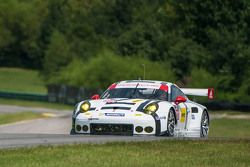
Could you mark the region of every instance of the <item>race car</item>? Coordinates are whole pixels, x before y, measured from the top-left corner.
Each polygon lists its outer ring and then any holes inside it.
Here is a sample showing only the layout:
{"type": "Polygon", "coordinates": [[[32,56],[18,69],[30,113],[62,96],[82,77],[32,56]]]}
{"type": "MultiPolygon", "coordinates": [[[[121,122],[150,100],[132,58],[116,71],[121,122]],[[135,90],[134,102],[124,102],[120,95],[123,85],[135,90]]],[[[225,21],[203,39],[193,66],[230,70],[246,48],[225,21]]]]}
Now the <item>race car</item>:
{"type": "Polygon", "coordinates": [[[91,100],[84,100],[76,105],[72,115],[72,128],[70,134],[85,134],[108,135],[150,135],[176,137],[199,137],[203,138],[208,136],[209,130],[209,116],[207,108],[188,99],[187,95],[206,96],[210,99],[212,99],[214,95],[214,91],[212,88],[204,89],[196,89],[180,88],[176,85],[169,82],[145,80],[128,80],[114,83],[100,96],[97,94],[93,96],[91,100]]]}

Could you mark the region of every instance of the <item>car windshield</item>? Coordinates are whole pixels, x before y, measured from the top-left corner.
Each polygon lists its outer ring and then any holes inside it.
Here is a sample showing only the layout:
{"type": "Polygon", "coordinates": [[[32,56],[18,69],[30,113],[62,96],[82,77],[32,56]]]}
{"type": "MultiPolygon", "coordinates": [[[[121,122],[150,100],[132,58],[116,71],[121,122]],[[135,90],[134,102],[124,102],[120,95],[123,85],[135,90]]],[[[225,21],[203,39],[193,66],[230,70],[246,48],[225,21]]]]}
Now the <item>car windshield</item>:
{"type": "Polygon", "coordinates": [[[168,97],[168,93],[164,91],[159,89],[143,88],[117,88],[115,89],[111,89],[104,92],[104,93],[101,97],[102,99],[111,98],[131,98],[148,99],[154,99],[163,100],[167,101],[168,97]]]}

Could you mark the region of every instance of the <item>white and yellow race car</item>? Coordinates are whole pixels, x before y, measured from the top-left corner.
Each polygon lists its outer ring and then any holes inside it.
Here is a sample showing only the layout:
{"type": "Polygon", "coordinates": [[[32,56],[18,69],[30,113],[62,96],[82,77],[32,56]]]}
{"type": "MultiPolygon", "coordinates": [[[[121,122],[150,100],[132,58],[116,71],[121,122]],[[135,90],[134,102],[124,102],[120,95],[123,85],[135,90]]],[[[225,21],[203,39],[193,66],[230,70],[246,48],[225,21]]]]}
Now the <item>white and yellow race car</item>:
{"type": "Polygon", "coordinates": [[[128,80],[112,84],[101,96],[97,95],[92,96],[92,99],[83,101],[77,104],[72,116],[72,129],[70,134],[85,134],[108,135],[154,135],[158,136],[165,135],[171,137],[207,137],[209,130],[209,116],[207,108],[188,99],[186,95],[207,96],[211,99],[213,97],[214,93],[213,89],[182,89],[174,84],[168,82],[145,80],[128,80]]]}

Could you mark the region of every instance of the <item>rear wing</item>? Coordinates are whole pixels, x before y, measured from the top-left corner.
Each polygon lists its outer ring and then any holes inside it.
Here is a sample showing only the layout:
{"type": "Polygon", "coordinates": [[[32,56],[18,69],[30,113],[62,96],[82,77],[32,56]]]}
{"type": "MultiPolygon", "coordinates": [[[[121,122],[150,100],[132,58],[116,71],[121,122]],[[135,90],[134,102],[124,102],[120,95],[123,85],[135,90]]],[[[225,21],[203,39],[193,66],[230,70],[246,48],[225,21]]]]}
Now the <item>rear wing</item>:
{"type": "Polygon", "coordinates": [[[207,96],[209,100],[210,99],[214,99],[214,88],[203,89],[187,88],[181,88],[181,90],[185,95],[198,96],[207,96]]]}

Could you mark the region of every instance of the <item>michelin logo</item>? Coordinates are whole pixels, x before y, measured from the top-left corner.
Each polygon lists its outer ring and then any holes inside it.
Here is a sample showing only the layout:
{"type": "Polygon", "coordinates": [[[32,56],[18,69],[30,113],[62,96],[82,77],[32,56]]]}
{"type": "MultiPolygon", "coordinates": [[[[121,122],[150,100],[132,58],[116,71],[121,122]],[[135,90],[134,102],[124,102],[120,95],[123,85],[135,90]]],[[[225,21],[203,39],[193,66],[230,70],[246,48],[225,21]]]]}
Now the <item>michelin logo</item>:
{"type": "Polygon", "coordinates": [[[111,116],[120,117],[124,117],[126,115],[123,113],[105,113],[105,116],[111,116]]]}

